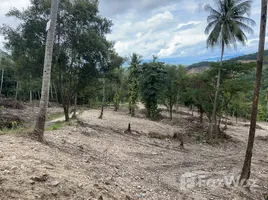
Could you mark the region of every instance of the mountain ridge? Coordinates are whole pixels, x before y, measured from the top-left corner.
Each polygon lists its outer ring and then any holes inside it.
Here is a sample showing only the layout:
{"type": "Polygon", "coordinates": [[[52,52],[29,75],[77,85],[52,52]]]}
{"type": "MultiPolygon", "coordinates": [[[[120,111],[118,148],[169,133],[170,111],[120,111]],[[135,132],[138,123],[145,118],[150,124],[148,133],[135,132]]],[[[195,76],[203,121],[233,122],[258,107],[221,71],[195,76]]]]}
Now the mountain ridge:
{"type": "MultiPolygon", "coordinates": [[[[255,61],[257,60],[258,52],[254,53],[253,53],[240,56],[225,60],[228,61],[255,61]]],[[[187,67],[188,70],[200,68],[210,67],[212,62],[213,63],[215,62],[211,61],[200,61],[202,62],[195,63],[188,66],[187,67]]],[[[264,51],[264,57],[268,56],[268,49],[264,51]]]]}

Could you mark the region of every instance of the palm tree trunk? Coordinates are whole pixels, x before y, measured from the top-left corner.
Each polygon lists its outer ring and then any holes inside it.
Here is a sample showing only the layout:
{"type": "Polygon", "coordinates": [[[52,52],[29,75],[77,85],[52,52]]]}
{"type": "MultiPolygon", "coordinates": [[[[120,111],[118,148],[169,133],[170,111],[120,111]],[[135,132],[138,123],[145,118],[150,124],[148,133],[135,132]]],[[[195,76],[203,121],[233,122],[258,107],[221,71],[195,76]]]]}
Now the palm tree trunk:
{"type": "Polygon", "coordinates": [[[57,15],[59,0],[52,0],[51,5],[51,10],[50,17],[51,23],[49,29],[47,33],[46,48],[45,53],[44,66],[43,73],[42,90],[39,111],[33,134],[34,137],[40,141],[43,141],[44,130],[45,124],[46,115],[49,98],[49,93],[51,74],[52,55],[53,51],[53,44],[55,31],[57,18],[57,15]]]}
{"type": "Polygon", "coordinates": [[[2,93],[3,83],[4,71],[4,67],[2,70],[1,80],[0,91],[0,97],[2,97],[2,93]]]}
{"type": "Polygon", "coordinates": [[[215,95],[213,107],[212,118],[210,125],[209,134],[209,139],[210,141],[213,137],[213,132],[215,127],[215,133],[216,133],[215,137],[217,141],[218,137],[218,133],[217,124],[217,115],[216,117],[217,105],[218,99],[220,86],[221,70],[223,58],[224,52],[224,43],[222,40],[221,57],[220,62],[220,66],[218,70],[218,73],[217,82],[215,95]]]}
{"type": "Polygon", "coordinates": [[[246,184],[246,182],[249,178],[250,177],[252,153],[254,143],[256,127],[256,122],[258,106],[259,93],[262,75],[263,61],[264,52],[265,40],[266,32],[267,10],[267,0],[262,0],[261,17],[260,31],[259,42],[259,46],[257,64],[256,79],[255,81],[254,96],[252,104],[251,119],[247,148],[244,163],[241,174],[240,179],[240,183],[242,184],[246,184]]]}
{"type": "Polygon", "coordinates": [[[103,78],[103,94],[102,99],[101,112],[99,118],[100,119],[102,119],[103,115],[104,108],[105,98],[105,78],[103,78]]]}

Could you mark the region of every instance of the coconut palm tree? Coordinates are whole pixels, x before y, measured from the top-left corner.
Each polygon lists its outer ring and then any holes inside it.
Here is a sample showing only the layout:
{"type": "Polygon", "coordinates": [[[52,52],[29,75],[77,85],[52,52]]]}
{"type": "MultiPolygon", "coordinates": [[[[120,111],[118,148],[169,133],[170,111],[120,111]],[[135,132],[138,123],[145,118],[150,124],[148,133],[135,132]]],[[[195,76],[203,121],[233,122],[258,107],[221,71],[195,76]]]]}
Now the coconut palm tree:
{"type": "Polygon", "coordinates": [[[240,178],[240,183],[242,184],[246,184],[248,179],[250,178],[250,172],[251,164],[252,152],[254,143],[256,127],[256,122],[258,106],[259,93],[260,89],[262,74],[264,56],[265,38],[266,34],[267,12],[267,0],[262,0],[261,18],[259,42],[259,46],[257,62],[256,80],[255,81],[254,93],[252,105],[251,116],[251,120],[249,133],[248,142],[245,158],[244,164],[242,170],[240,178]]]}
{"type": "Polygon", "coordinates": [[[44,130],[45,124],[46,114],[49,98],[49,93],[51,74],[52,57],[53,49],[54,36],[55,32],[57,18],[57,14],[59,2],[59,0],[52,0],[51,5],[50,24],[48,27],[46,45],[44,64],[43,75],[42,90],[39,111],[34,131],[32,135],[37,139],[40,141],[43,141],[44,130]]]}
{"type": "Polygon", "coordinates": [[[253,30],[250,26],[256,25],[252,19],[244,16],[250,14],[251,5],[252,1],[250,0],[242,1],[244,0],[214,0],[216,9],[209,5],[205,5],[205,11],[209,12],[209,16],[207,18],[207,22],[208,24],[204,33],[208,35],[207,42],[207,47],[214,47],[220,45],[221,49],[220,66],[218,70],[217,82],[212,114],[212,119],[210,125],[208,139],[212,139],[212,134],[215,126],[216,132],[216,140],[218,137],[218,132],[216,115],[218,98],[221,78],[221,67],[223,59],[224,52],[226,47],[230,47],[232,46],[237,47],[237,43],[241,43],[244,45],[247,39],[245,32],[252,34],[253,30]]]}

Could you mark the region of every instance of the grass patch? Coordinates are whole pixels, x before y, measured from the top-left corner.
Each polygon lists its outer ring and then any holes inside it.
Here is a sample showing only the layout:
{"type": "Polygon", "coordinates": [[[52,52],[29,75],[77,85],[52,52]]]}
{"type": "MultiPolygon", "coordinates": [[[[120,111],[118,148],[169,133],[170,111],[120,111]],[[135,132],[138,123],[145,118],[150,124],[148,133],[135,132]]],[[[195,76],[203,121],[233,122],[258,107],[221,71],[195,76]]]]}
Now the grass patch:
{"type": "Polygon", "coordinates": [[[15,134],[23,134],[31,132],[33,130],[32,128],[27,126],[28,127],[24,126],[19,126],[15,128],[4,128],[0,130],[0,135],[15,134]]]}
{"type": "Polygon", "coordinates": [[[58,122],[54,123],[51,125],[45,128],[45,131],[48,131],[57,130],[63,127],[65,124],[64,122],[58,122]]]}
{"type": "Polygon", "coordinates": [[[120,103],[119,106],[119,108],[129,108],[129,104],[127,103],[120,103]]]}
{"type": "Polygon", "coordinates": [[[54,114],[49,114],[47,117],[47,121],[49,121],[59,118],[63,117],[65,115],[62,113],[52,113],[54,114]]]}

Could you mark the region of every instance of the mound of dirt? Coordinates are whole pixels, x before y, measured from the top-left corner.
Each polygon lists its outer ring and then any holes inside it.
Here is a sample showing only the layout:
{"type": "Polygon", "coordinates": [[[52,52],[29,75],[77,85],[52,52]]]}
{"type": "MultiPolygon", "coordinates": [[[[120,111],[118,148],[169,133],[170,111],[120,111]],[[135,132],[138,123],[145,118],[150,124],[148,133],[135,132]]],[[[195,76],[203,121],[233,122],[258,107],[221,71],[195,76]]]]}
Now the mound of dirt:
{"type": "MultiPolygon", "coordinates": [[[[256,129],[264,130],[265,129],[260,126],[261,125],[256,124],[256,129]]],[[[250,124],[244,124],[245,127],[250,127],[250,124]]]]}
{"type": "Polygon", "coordinates": [[[268,136],[258,136],[257,135],[256,140],[260,140],[268,142],[268,136]]]}

